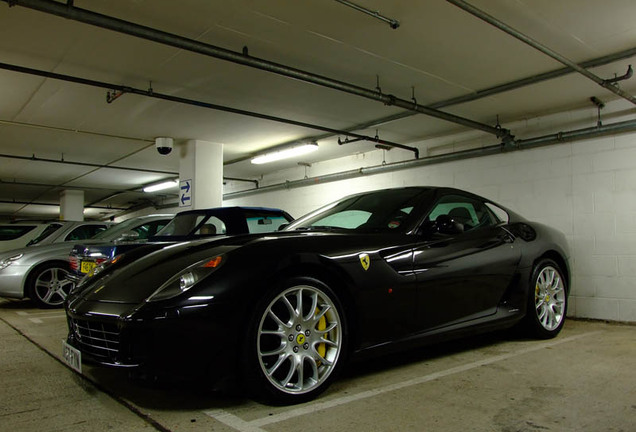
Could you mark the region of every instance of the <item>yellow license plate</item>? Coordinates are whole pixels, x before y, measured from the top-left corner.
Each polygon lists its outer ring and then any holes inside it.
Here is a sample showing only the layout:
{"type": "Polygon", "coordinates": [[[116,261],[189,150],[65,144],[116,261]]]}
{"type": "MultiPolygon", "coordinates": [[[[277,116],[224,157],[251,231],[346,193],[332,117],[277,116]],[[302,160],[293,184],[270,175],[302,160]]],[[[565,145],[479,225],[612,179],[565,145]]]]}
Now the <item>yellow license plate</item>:
{"type": "Polygon", "coordinates": [[[84,274],[91,272],[96,266],[96,263],[92,261],[82,261],[81,264],[80,269],[81,273],[85,273],[84,274]]]}

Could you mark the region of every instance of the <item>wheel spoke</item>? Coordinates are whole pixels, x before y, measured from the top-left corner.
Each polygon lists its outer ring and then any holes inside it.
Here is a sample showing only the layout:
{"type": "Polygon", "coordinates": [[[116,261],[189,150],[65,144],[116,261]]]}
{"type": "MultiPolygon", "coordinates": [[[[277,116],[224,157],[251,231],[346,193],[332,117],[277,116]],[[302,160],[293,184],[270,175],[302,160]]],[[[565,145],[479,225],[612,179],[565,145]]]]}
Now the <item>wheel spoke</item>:
{"type": "Polygon", "coordinates": [[[281,344],[278,348],[270,351],[262,352],[259,354],[264,357],[265,357],[283,354],[284,353],[286,352],[286,344],[281,344]]]}
{"type": "Polygon", "coordinates": [[[42,298],[41,296],[42,301],[48,304],[50,304],[50,301],[53,296],[55,293],[55,291],[48,289],[50,290],[47,290],[45,295],[42,298]]]}
{"type": "Polygon", "coordinates": [[[268,311],[268,315],[275,321],[278,326],[278,330],[282,330],[285,328],[291,328],[291,323],[284,323],[270,308],[268,311]]]}

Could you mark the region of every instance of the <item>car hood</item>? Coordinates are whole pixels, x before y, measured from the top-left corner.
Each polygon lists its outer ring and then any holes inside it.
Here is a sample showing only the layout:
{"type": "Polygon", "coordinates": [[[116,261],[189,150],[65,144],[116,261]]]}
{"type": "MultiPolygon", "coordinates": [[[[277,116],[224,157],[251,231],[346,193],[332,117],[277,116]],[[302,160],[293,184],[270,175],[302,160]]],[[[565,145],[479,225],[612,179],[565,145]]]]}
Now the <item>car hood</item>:
{"type": "Polygon", "coordinates": [[[11,250],[0,254],[0,260],[15,256],[21,254],[23,255],[17,262],[21,264],[26,264],[47,259],[56,259],[67,260],[74,243],[72,242],[65,242],[60,243],[30,246],[11,250]]]}
{"type": "Polygon", "coordinates": [[[221,239],[199,240],[167,246],[148,244],[124,254],[122,260],[83,286],[78,287],[80,297],[87,301],[96,302],[123,303],[138,304],[143,302],[165,283],[173,277],[180,275],[189,265],[223,254],[227,254],[227,263],[218,271],[257,272],[256,267],[266,262],[272,264],[269,269],[273,269],[283,256],[315,254],[340,260],[359,261],[358,255],[350,252],[368,247],[371,251],[381,243],[390,244],[389,237],[384,237],[354,234],[307,232],[281,232],[275,233],[226,237],[221,239]]]}
{"type": "Polygon", "coordinates": [[[180,274],[189,266],[199,261],[216,256],[234,248],[239,245],[228,245],[221,241],[209,240],[198,240],[189,242],[167,245],[163,243],[151,243],[132,250],[123,254],[122,260],[103,273],[85,281],[78,287],[79,297],[92,302],[101,302],[139,304],[145,300],[172,277],[180,274]]]}

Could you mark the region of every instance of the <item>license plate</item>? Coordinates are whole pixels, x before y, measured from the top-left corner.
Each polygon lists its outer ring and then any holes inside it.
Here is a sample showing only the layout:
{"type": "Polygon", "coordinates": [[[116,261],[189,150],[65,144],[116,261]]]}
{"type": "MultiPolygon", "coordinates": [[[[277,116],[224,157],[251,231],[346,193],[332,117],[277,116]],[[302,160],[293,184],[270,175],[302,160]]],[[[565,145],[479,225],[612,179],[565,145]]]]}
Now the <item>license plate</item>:
{"type": "Polygon", "coordinates": [[[82,372],[81,352],[72,346],[68,344],[65,340],[62,341],[63,347],[63,361],[70,367],[74,370],[81,374],[82,372]]]}
{"type": "Polygon", "coordinates": [[[81,273],[86,274],[92,271],[96,266],[96,262],[92,261],[82,261],[80,267],[80,269],[81,273]]]}

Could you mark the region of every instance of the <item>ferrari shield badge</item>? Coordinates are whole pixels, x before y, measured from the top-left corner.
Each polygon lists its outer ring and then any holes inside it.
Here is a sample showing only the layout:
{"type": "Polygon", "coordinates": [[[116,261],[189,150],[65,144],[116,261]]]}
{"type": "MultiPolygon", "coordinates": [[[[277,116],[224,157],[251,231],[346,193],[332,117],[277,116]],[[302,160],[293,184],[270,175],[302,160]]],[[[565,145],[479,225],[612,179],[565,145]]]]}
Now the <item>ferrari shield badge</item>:
{"type": "Polygon", "coordinates": [[[362,266],[365,271],[369,269],[370,265],[370,259],[369,255],[365,253],[366,254],[360,254],[359,256],[360,262],[362,266]]]}

